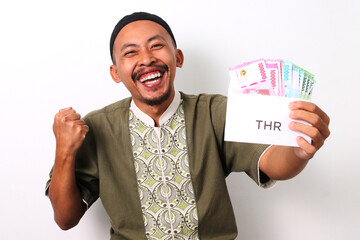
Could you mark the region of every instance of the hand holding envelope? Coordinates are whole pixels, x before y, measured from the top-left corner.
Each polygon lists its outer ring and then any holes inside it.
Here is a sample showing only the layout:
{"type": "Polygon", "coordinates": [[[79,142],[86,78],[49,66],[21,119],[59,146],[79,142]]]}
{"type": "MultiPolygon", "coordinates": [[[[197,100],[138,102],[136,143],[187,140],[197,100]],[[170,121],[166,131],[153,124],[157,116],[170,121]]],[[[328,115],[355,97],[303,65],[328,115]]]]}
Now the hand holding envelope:
{"type": "MultiPolygon", "coordinates": [[[[228,94],[228,101],[225,132],[225,141],[232,141],[258,143],[291,146],[306,146],[306,154],[310,156],[314,149],[309,148],[318,148],[322,145],[324,140],[329,134],[328,126],[329,122],[328,116],[319,108],[314,104],[309,102],[315,81],[314,75],[296,65],[289,61],[277,60],[268,60],[260,59],[255,61],[249,62],[230,68],[229,71],[231,79],[228,94]],[[289,116],[289,103],[292,110],[289,116]]],[[[306,157],[304,152],[302,157],[306,157]]]]}
{"type": "Polygon", "coordinates": [[[231,80],[229,85],[225,132],[225,141],[273,144],[262,156],[259,163],[260,170],[273,180],[285,180],[293,177],[303,170],[307,163],[319,149],[330,134],[328,126],[330,119],[319,107],[309,101],[315,83],[314,75],[297,66],[289,61],[260,59],[255,61],[246,63],[229,69],[231,80]]]}
{"type": "Polygon", "coordinates": [[[291,110],[290,117],[294,119],[300,119],[310,124],[310,125],[293,122],[289,124],[290,129],[301,132],[311,137],[311,144],[300,137],[297,138],[298,147],[293,147],[273,145],[264,152],[259,162],[259,169],[272,180],[284,180],[289,179],[297,175],[304,169],[308,162],[321,147],[324,143],[325,139],[331,134],[328,127],[330,121],[328,116],[319,108],[313,103],[301,101],[297,101],[290,103],[289,107],[291,110]]]}
{"type": "Polygon", "coordinates": [[[316,152],[324,144],[325,140],[330,134],[329,126],[330,120],[329,116],[317,106],[310,102],[299,101],[295,101],[288,104],[291,111],[289,115],[291,119],[301,120],[305,122],[310,123],[310,125],[299,122],[291,122],[289,126],[291,130],[300,132],[311,138],[311,144],[307,141],[300,137],[297,138],[297,142],[300,148],[295,148],[295,153],[299,158],[304,159],[310,159],[316,152]]]}

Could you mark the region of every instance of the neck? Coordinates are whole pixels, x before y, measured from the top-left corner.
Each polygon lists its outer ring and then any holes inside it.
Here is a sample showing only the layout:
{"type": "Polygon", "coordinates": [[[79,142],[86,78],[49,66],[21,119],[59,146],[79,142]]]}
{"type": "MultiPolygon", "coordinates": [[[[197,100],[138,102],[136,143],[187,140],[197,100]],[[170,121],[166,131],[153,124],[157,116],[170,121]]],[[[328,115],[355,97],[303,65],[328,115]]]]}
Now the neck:
{"type": "Polygon", "coordinates": [[[160,125],[159,120],[160,122],[160,118],[170,105],[174,99],[175,93],[172,93],[168,99],[164,101],[160,104],[154,105],[150,105],[144,102],[135,101],[133,98],[134,102],[139,109],[146,114],[151,117],[154,121],[156,127],[159,127],[160,125]]]}

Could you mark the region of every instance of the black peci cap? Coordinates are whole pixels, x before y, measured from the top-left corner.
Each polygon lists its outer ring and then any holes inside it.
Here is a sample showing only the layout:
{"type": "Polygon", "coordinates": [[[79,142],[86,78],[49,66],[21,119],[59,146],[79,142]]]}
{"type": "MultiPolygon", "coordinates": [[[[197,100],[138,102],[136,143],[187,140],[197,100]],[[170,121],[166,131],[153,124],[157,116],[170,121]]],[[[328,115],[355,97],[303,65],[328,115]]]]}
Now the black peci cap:
{"type": "Polygon", "coordinates": [[[170,28],[170,27],[163,19],[156,15],[144,12],[136,12],[129,15],[127,15],[120,20],[115,27],[112,33],[110,41],[110,51],[112,61],[113,59],[113,48],[114,42],[120,30],[128,24],[135,21],[142,20],[149,20],[157,23],[161,25],[170,35],[174,42],[174,43],[176,47],[176,43],[175,38],[170,28]]]}

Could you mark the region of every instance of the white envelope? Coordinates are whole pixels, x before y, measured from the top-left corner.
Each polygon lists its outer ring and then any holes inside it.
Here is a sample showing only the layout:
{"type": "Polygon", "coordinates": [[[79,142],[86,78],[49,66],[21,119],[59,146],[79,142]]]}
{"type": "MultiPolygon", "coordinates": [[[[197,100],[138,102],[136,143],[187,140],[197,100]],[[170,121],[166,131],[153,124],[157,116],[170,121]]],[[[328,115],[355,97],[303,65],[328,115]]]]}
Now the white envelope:
{"type": "Polygon", "coordinates": [[[262,95],[240,94],[229,92],[227,107],[225,131],[225,141],[243,142],[267,144],[291,146],[299,146],[296,142],[297,136],[302,136],[309,142],[311,142],[311,138],[301,133],[290,130],[288,126],[291,120],[289,116],[290,110],[287,105],[291,102],[299,99],[283,97],[262,95]]]}

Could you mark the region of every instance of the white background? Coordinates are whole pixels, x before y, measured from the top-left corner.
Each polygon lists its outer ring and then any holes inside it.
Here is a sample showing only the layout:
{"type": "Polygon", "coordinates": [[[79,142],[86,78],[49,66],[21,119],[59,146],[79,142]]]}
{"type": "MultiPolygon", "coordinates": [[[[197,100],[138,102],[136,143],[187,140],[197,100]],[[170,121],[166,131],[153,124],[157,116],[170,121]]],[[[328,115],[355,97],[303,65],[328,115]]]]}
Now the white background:
{"type": "Polygon", "coordinates": [[[254,0],[144,1],[67,1],[14,0],[0,2],[0,111],[0,151],[1,155],[0,180],[0,239],[85,239],[90,240],[109,239],[109,222],[99,201],[88,211],[77,227],[67,232],[61,231],[54,222],[50,202],[44,195],[44,189],[54,158],[55,141],[52,132],[53,117],[60,108],[71,106],[83,115],[129,95],[121,84],[117,85],[110,79],[109,68],[111,62],[108,48],[111,31],[121,16],[140,10],[159,14],[169,23],[185,56],[185,66],[177,72],[176,89],[191,93],[215,93],[226,94],[229,80],[227,68],[251,60],[263,57],[289,59],[315,74],[317,80],[313,100],[331,116],[331,136],[304,171],[296,178],[280,183],[271,190],[261,190],[244,174],[231,174],[228,181],[238,225],[239,239],[269,239],[273,240],[306,239],[360,239],[360,201],[359,174],[360,162],[358,146],[360,107],[359,84],[360,2],[356,0],[303,0],[299,1],[279,0],[254,0]]]}

